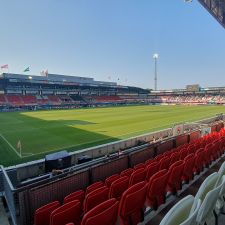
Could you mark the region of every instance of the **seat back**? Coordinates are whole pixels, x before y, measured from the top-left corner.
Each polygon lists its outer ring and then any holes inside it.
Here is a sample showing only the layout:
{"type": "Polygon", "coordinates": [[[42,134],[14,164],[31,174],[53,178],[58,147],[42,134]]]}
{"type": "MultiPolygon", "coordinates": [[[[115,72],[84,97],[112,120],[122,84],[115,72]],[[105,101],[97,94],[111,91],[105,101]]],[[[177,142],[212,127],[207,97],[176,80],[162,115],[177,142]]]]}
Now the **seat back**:
{"type": "Polygon", "coordinates": [[[178,152],[174,152],[176,153],[171,154],[170,159],[170,165],[171,165],[176,162],[180,159],[180,153],[178,152]]]}
{"type": "Polygon", "coordinates": [[[109,189],[107,187],[103,186],[104,187],[101,187],[93,191],[86,195],[84,202],[84,206],[83,208],[85,213],[87,212],[99,204],[107,200],[108,200],[109,189]]]}
{"type": "Polygon", "coordinates": [[[188,218],[179,225],[197,225],[197,216],[201,205],[201,201],[199,198],[196,205],[196,207],[193,212],[194,213],[190,213],[188,218]]]}
{"type": "Polygon", "coordinates": [[[173,192],[171,193],[176,193],[177,191],[181,189],[181,177],[183,172],[184,166],[184,162],[181,160],[174,163],[174,164],[170,166],[169,171],[169,176],[167,184],[168,186],[168,191],[173,192]]]}
{"type": "Polygon", "coordinates": [[[126,176],[130,177],[134,170],[131,168],[129,168],[125,170],[120,173],[121,176],[126,176]]]}
{"type": "Polygon", "coordinates": [[[147,169],[146,176],[146,181],[149,181],[152,176],[157,172],[159,171],[159,162],[154,162],[148,165],[146,171],[147,169]]]}
{"type": "Polygon", "coordinates": [[[193,171],[195,163],[195,156],[193,153],[191,154],[184,159],[184,163],[183,176],[183,180],[187,182],[189,182],[189,180],[193,179],[194,172],[193,171]]]}
{"type": "Polygon", "coordinates": [[[219,174],[217,181],[215,185],[215,187],[218,186],[219,182],[220,184],[222,180],[222,178],[225,174],[225,163],[224,161],[220,167],[219,171],[218,172],[218,176],[219,174]]]}
{"type": "Polygon", "coordinates": [[[143,221],[144,217],[144,209],[143,211],[145,200],[146,192],[146,188],[147,186],[145,181],[143,181],[132,186],[127,190],[123,193],[120,203],[119,208],[119,215],[123,225],[127,224],[125,225],[133,224],[137,224],[142,221],[143,221]]]}
{"type": "Polygon", "coordinates": [[[109,177],[105,180],[105,185],[108,187],[110,187],[112,183],[116,180],[120,178],[120,175],[119,174],[115,174],[109,177]]]}
{"type": "Polygon", "coordinates": [[[218,175],[216,171],[215,173],[214,173],[210,175],[204,180],[195,196],[195,198],[194,203],[192,207],[191,212],[192,213],[196,207],[198,199],[199,199],[203,202],[204,199],[207,193],[215,187],[216,182],[218,178],[218,175]]]}
{"type": "Polygon", "coordinates": [[[83,201],[84,201],[85,194],[83,190],[80,190],[76,191],[68,195],[64,198],[64,204],[74,200],[79,200],[81,204],[82,205],[83,205],[83,201]]]}
{"type": "Polygon", "coordinates": [[[74,223],[74,225],[79,225],[80,223],[80,219],[82,211],[81,204],[78,200],[77,200],[67,203],[56,209],[51,213],[50,220],[50,225],[60,225],[70,223],[74,223]]]}
{"type": "MultiPolygon", "coordinates": [[[[181,150],[180,153],[180,159],[183,160],[189,153],[187,148],[185,148],[181,150]]],[[[191,154],[191,153],[190,152],[190,154],[191,154]]]]}
{"type": "Polygon", "coordinates": [[[168,172],[166,169],[158,172],[150,178],[150,180],[147,187],[147,206],[148,204],[151,208],[156,209],[162,204],[165,202],[165,198],[167,182],[169,174],[169,170],[168,172]]]}
{"type": "Polygon", "coordinates": [[[112,198],[114,199],[110,199],[102,203],[95,207],[84,215],[81,225],[115,225],[117,221],[118,213],[118,209],[119,203],[116,199],[112,198]]]}
{"type": "Polygon", "coordinates": [[[125,191],[127,190],[129,183],[129,177],[125,176],[123,177],[122,177],[113,182],[110,187],[109,192],[109,198],[117,198],[115,199],[120,200],[121,197],[124,192],[125,191]]]}
{"type": "Polygon", "coordinates": [[[160,162],[159,170],[168,169],[170,164],[170,157],[165,157],[161,159],[160,162]]]}
{"type": "Polygon", "coordinates": [[[144,163],[140,163],[134,166],[134,170],[136,170],[141,168],[145,168],[145,164],[144,163]]]}
{"type": "Polygon", "coordinates": [[[54,201],[39,208],[35,211],[34,220],[34,225],[49,225],[50,223],[50,216],[53,211],[59,207],[60,207],[60,205],[59,201],[54,201]]]}
{"type": "Polygon", "coordinates": [[[86,195],[93,191],[94,190],[95,190],[105,185],[104,184],[102,181],[98,181],[100,182],[96,182],[90,185],[86,188],[86,195]]]}
{"type": "Polygon", "coordinates": [[[190,214],[190,212],[192,205],[194,201],[194,197],[191,195],[189,195],[187,196],[179,201],[179,202],[172,207],[162,220],[160,224],[161,225],[178,225],[182,224],[189,225],[193,225],[195,224],[194,220],[196,220],[198,210],[200,206],[200,200],[198,206],[195,210],[194,212],[194,216],[190,214]],[[186,221],[189,220],[188,222],[186,221]]]}
{"type": "Polygon", "coordinates": [[[218,186],[218,187],[211,190],[207,193],[202,203],[197,216],[197,222],[204,224],[209,216],[213,215],[213,211],[216,205],[216,203],[218,199],[221,188],[223,184],[222,184],[218,186]]]}
{"type": "Polygon", "coordinates": [[[145,180],[146,178],[146,170],[145,168],[141,168],[136,170],[131,174],[129,182],[129,186],[131,186],[135,184],[145,180]]]}

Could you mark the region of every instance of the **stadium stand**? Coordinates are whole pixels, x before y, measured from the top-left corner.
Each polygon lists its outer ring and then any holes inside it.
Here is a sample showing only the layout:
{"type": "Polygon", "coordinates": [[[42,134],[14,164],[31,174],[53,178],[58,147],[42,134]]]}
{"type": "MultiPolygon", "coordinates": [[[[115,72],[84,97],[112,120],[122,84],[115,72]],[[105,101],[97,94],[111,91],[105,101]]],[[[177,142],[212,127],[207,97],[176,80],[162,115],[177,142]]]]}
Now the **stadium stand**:
{"type": "Polygon", "coordinates": [[[181,89],[166,91],[154,91],[133,87],[117,85],[117,83],[109,82],[96,81],[92,78],[71,77],[71,76],[49,74],[49,77],[38,76],[34,76],[30,79],[31,76],[24,75],[3,73],[2,77],[0,77],[0,90],[2,94],[0,96],[0,110],[24,110],[42,108],[67,108],[109,105],[140,104],[194,104],[198,105],[215,104],[225,104],[225,98],[224,87],[212,88],[200,88],[199,85],[190,85],[185,89],[181,89]]]}
{"type": "MultiPolygon", "coordinates": [[[[189,181],[199,174],[203,173],[203,169],[196,171],[193,161],[188,171],[184,170],[185,166],[190,166],[187,162],[191,159],[199,160],[199,150],[204,153],[210,165],[218,160],[225,152],[225,130],[223,129],[219,132],[214,132],[194,141],[172,149],[163,153],[166,157],[162,158],[156,157],[150,161],[137,165],[136,168],[122,171],[120,175],[111,176],[105,179],[105,183],[99,181],[86,188],[83,207],[85,214],[83,218],[85,221],[89,214],[88,213],[96,210],[100,213],[105,211],[98,211],[100,206],[108,201],[116,202],[115,198],[120,201],[119,210],[116,217],[120,218],[120,224],[137,224],[144,220],[144,208],[145,203],[153,209],[151,210],[157,210],[159,207],[167,202],[167,195],[170,193],[175,196],[178,191],[186,184],[181,182],[185,177],[189,181]],[[161,168],[155,169],[155,173],[147,177],[146,172],[146,166],[160,165],[163,158],[169,158],[171,163],[168,169],[161,168]],[[181,154],[179,158],[174,159],[174,153],[181,152],[191,146],[190,150],[184,160],[181,154]],[[135,175],[142,172],[144,178],[141,180],[142,174],[139,181],[133,183],[135,175]],[[110,186],[110,191],[104,184],[110,186]],[[125,187],[122,183],[125,181],[125,187]],[[211,151],[207,151],[210,147],[211,151]],[[113,193],[117,190],[117,194],[113,193]]],[[[172,222],[166,219],[162,220],[162,224],[180,224],[180,220],[186,224],[194,224],[195,219],[197,224],[203,224],[213,212],[220,193],[220,199],[224,193],[225,185],[223,176],[224,172],[224,166],[221,166],[219,173],[215,173],[211,175],[204,181],[194,199],[190,196],[182,201],[188,201],[187,206],[179,208],[182,211],[187,210],[188,214],[184,214],[184,218],[179,217],[178,219],[176,215],[170,217],[172,222]],[[214,186],[218,183],[217,187],[214,186]],[[223,186],[223,192],[221,192],[223,186]]],[[[79,203],[79,198],[82,204],[84,191],[80,190],[75,195],[79,197],[75,197],[79,203]]],[[[200,163],[206,168],[206,162],[201,158],[200,163]]],[[[174,214],[174,207],[168,215],[174,214]]],[[[35,215],[43,208],[44,207],[37,209],[35,215]]],[[[64,203],[68,196],[73,195],[73,193],[64,198],[64,203]]],[[[74,198],[70,199],[74,202],[74,198]]],[[[116,219],[114,218],[113,225],[116,219]]],[[[82,222],[83,225],[87,222],[82,222]]],[[[48,214],[51,218],[52,216],[48,214]]]]}

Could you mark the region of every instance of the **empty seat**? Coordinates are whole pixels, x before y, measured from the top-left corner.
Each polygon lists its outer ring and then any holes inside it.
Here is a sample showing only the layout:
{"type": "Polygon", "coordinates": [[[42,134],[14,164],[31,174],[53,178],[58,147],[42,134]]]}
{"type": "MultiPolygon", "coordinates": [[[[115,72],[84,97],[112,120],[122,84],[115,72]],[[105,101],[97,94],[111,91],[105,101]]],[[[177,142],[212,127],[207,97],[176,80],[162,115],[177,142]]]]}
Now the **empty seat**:
{"type": "Polygon", "coordinates": [[[34,220],[34,224],[37,225],[49,225],[50,223],[50,216],[53,211],[57,208],[61,206],[60,205],[59,201],[54,201],[39,208],[35,211],[34,220]]]}
{"type": "Polygon", "coordinates": [[[213,216],[215,216],[216,222],[217,225],[218,223],[216,214],[214,214],[214,208],[215,210],[217,199],[218,201],[220,191],[222,187],[223,184],[224,186],[224,183],[221,183],[219,186],[209,191],[208,192],[203,200],[198,213],[197,218],[197,222],[200,224],[209,224],[208,221],[210,221],[213,216]]]}
{"type": "Polygon", "coordinates": [[[174,163],[174,164],[170,166],[169,171],[169,175],[167,183],[167,191],[172,192],[173,194],[177,193],[177,191],[181,189],[182,184],[181,179],[184,167],[184,162],[181,160],[174,163]]]}
{"type": "MultiPolygon", "coordinates": [[[[187,148],[185,148],[181,150],[180,153],[180,159],[182,160],[187,156],[188,156],[189,153],[187,148]]],[[[191,152],[190,154],[192,154],[191,152]]]]}
{"type": "Polygon", "coordinates": [[[180,153],[178,152],[171,154],[170,159],[170,165],[171,165],[176,162],[180,159],[180,153]]]}
{"type": "Polygon", "coordinates": [[[167,182],[169,174],[169,171],[165,169],[158,172],[150,178],[150,180],[147,187],[147,192],[146,197],[147,197],[146,201],[147,205],[154,209],[155,211],[161,204],[165,203],[165,198],[167,182]]]}
{"type": "Polygon", "coordinates": [[[195,156],[193,153],[191,154],[184,159],[184,167],[182,176],[182,180],[186,183],[190,183],[188,182],[193,179],[194,173],[193,171],[195,163],[195,156]]]}
{"type": "Polygon", "coordinates": [[[51,213],[50,220],[50,225],[63,225],[71,222],[75,225],[79,225],[82,211],[81,204],[78,200],[74,200],[63,205],[56,209],[51,213]]]}
{"type": "Polygon", "coordinates": [[[170,164],[170,157],[165,157],[160,160],[159,170],[168,169],[170,164]]]}
{"type": "Polygon", "coordinates": [[[127,190],[127,189],[129,185],[129,177],[125,176],[123,177],[122,177],[113,182],[110,187],[109,192],[109,198],[117,198],[115,199],[120,200],[121,197],[125,190],[127,190]]]}
{"type": "Polygon", "coordinates": [[[115,225],[117,221],[118,212],[118,208],[119,202],[115,199],[110,199],[98,205],[84,215],[81,225],[115,225]]]}
{"type": "Polygon", "coordinates": [[[194,202],[192,207],[191,211],[192,213],[195,207],[196,209],[197,202],[199,198],[203,203],[203,201],[207,193],[214,188],[216,183],[219,176],[216,172],[212,174],[207,177],[203,182],[198,190],[198,192],[196,193],[194,202]]]}
{"type": "Polygon", "coordinates": [[[128,225],[133,224],[131,225],[136,225],[144,219],[144,207],[146,192],[146,182],[141,182],[132,186],[127,190],[123,193],[120,203],[119,208],[120,225],[128,225]]]}
{"type": "Polygon", "coordinates": [[[108,188],[104,186],[105,187],[101,187],[93,191],[86,195],[84,202],[84,206],[83,208],[85,213],[87,212],[99,204],[107,200],[108,200],[108,196],[109,190],[108,188]]]}
{"type": "Polygon", "coordinates": [[[67,203],[74,200],[79,200],[81,204],[82,205],[83,205],[83,201],[84,201],[85,194],[83,190],[79,190],[77,191],[76,191],[68,195],[64,198],[64,203],[67,203]]]}
{"type": "Polygon", "coordinates": [[[204,154],[204,149],[202,148],[200,149],[196,152],[195,162],[194,171],[198,174],[203,171],[204,165],[204,156],[205,152],[204,154]]]}
{"type": "Polygon", "coordinates": [[[190,213],[191,209],[192,206],[194,201],[194,197],[192,195],[188,195],[172,207],[162,220],[160,224],[161,225],[196,225],[196,222],[197,214],[199,210],[201,204],[201,200],[199,199],[195,209],[194,209],[193,213],[190,213]]]}
{"type": "Polygon", "coordinates": [[[142,181],[145,181],[146,177],[146,172],[145,168],[141,168],[136,170],[131,174],[129,182],[129,186],[131,186],[142,181]]]}
{"type": "Polygon", "coordinates": [[[120,175],[119,174],[115,174],[109,177],[105,180],[105,185],[108,187],[110,187],[112,183],[116,180],[120,178],[120,175]]]}
{"type": "Polygon", "coordinates": [[[94,190],[95,190],[105,185],[104,184],[102,181],[98,181],[100,182],[96,182],[90,185],[86,188],[86,195],[93,191],[94,190]]]}
{"type": "Polygon", "coordinates": [[[127,169],[123,171],[122,171],[120,175],[122,176],[126,176],[130,177],[134,170],[131,168],[129,168],[127,169]]]}
{"type": "Polygon", "coordinates": [[[141,168],[145,168],[145,164],[144,163],[140,163],[134,166],[134,170],[136,170],[141,168]]]}
{"type": "Polygon", "coordinates": [[[159,162],[155,162],[151,163],[151,164],[147,166],[146,173],[146,181],[149,181],[152,176],[157,172],[158,172],[159,168],[159,162]]]}
{"type": "Polygon", "coordinates": [[[219,171],[218,172],[218,178],[216,182],[215,186],[218,186],[219,182],[220,184],[222,180],[222,178],[225,174],[225,163],[224,161],[220,167],[219,171]]]}

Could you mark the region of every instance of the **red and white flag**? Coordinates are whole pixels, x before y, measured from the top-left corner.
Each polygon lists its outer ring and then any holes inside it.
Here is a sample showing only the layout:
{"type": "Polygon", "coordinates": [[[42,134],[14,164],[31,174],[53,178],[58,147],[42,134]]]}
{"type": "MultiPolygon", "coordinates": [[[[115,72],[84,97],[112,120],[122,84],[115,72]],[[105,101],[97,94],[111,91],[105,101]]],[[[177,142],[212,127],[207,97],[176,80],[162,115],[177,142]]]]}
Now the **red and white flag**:
{"type": "Polygon", "coordinates": [[[2,65],[1,68],[2,69],[8,69],[8,64],[4,64],[6,65],[2,65]]]}
{"type": "Polygon", "coordinates": [[[48,68],[45,72],[45,76],[48,77],[48,68]]]}

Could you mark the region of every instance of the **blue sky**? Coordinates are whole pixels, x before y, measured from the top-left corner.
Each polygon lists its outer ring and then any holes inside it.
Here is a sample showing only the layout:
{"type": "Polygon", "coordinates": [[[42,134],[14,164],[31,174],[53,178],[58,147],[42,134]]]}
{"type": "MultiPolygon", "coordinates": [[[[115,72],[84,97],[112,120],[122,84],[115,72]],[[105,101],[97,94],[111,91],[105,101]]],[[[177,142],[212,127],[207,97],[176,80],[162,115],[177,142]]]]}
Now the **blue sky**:
{"type": "Polygon", "coordinates": [[[182,88],[189,84],[198,83],[202,86],[225,86],[225,31],[209,13],[195,0],[191,4],[187,4],[182,0],[51,0],[21,0],[17,1],[9,0],[1,0],[0,25],[1,29],[0,42],[0,65],[9,64],[10,72],[19,73],[28,66],[30,66],[30,74],[40,74],[40,70],[47,69],[52,73],[94,77],[97,80],[108,80],[109,75],[112,82],[120,78],[119,84],[132,85],[147,88],[154,88],[154,65],[152,57],[153,53],[158,52],[160,56],[159,62],[158,85],[159,89],[182,88]]]}

